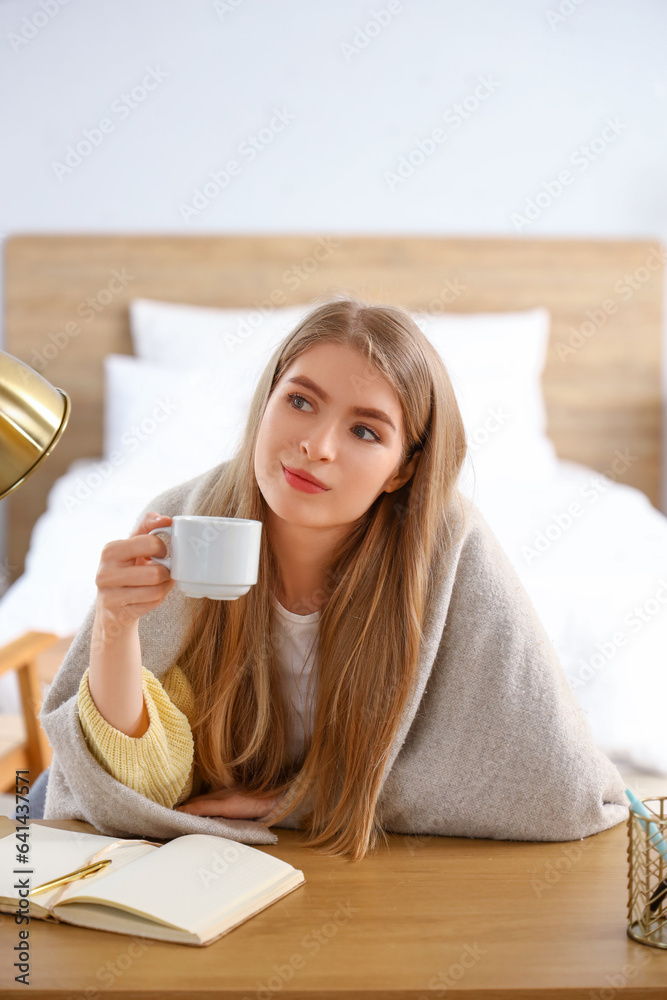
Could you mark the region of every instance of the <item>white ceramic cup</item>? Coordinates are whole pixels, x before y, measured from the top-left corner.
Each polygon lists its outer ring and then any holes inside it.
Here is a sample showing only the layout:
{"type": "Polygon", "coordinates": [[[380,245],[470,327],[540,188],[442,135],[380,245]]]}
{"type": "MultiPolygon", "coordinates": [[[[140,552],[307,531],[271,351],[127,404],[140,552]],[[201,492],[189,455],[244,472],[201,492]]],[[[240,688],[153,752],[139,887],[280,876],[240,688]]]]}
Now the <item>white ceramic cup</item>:
{"type": "Polygon", "coordinates": [[[177,515],[172,518],[172,525],[151,529],[150,534],[167,534],[171,536],[171,556],[163,559],[151,556],[152,561],[166,566],[179,589],[187,596],[198,598],[206,597],[221,600],[234,600],[243,595],[257,582],[259,562],[262,522],[250,519],[191,515],[177,515]]]}

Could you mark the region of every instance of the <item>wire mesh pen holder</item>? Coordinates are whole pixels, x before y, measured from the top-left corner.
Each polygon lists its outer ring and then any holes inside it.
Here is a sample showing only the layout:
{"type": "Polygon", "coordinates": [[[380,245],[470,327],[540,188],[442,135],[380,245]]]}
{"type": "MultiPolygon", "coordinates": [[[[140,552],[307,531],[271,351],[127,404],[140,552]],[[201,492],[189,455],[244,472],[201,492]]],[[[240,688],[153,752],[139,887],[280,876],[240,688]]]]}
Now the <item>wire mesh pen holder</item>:
{"type": "Polygon", "coordinates": [[[662,836],[667,843],[667,796],[640,800],[652,815],[650,821],[636,813],[631,806],[628,821],[628,919],[627,934],[636,941],[655,947],[667,949],[667,859],[655,846],[662,836]]]}

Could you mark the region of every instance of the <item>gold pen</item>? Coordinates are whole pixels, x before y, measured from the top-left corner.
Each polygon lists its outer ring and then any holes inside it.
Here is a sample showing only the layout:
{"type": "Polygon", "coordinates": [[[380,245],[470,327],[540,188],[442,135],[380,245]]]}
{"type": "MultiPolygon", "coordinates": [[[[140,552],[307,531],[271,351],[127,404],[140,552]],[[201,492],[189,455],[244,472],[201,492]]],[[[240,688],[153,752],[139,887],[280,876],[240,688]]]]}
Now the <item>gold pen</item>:
{"type": "Polygon", "coordinates": [[[29,891],[28,896],[54,888],[60,885],[77,879],[84,878],[94,873],[111,864],[111,859],[104,859],[82,867],[68,874],[42,884],[29,891]]]}

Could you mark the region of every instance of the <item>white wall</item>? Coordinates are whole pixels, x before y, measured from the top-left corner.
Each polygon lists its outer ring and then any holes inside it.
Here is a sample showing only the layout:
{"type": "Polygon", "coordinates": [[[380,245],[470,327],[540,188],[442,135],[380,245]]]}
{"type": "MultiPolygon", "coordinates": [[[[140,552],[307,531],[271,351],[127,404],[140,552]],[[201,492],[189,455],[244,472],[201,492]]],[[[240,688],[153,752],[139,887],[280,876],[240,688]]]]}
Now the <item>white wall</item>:
{"type": "Polygon", "coordinates": [[[319,2],[308,0],[137,0],[123,5],[105,0],[3,0],[0,9],[1,132],[3,136],[1,236],[22,232],[281,232],[604,236],[657,239],[667,244],[667,69],[666,50],[667,6],[660,0],[506,0],[396,0],[319,2]],[[572,180],[527,226],[517,226],[514,216],[565,168],[572,180]],[[183,212],[195,192],[234,158],[239,172],[197,213],[183,212]],[[105,118],[110,123],[90,155],[65,173],[54,166],[105,118]],[[388,176],[437,128],[442,130],[423,164],[396,184],[388,176]],[[124,98],[153,69],[143,100],[122,110],[124,98]],[[248,139],[260,135],[260,150],[250,159],[248,139]],[[455,108],[463,102],[469,110],[462,119],[455,108]]]}

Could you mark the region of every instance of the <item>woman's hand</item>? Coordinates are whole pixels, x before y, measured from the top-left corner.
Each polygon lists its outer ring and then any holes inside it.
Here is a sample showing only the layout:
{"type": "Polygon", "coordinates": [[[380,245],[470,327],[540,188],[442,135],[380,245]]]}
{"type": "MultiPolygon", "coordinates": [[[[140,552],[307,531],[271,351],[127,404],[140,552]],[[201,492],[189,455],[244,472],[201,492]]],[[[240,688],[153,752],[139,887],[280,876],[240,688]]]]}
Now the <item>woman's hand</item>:
{"type": "Polygon", "coordinates": [[[260,820],[269,815],[282,799],[282,796],[260,796],[255,793],[241,793],[226,789],[221,789],[210,793],[193,797],[175,808],[175,810],[202,816],[215,816],[233,819],[255,819],[260,820]]]}
{"type": "Polygon", "coordinates": [[[167,555],[166,543],[156,535],[149,534],[152,529],[173,525],[172,517],[148,511],[134,533],[127,538],[109,542],[103,547],[95,581],[97,587],[96,618],[108,631],[113,625],[116,633],[129,631],[143,614],[154,609],[164,601],[176,583],[165,565],[152,562],[151,556],[162,557],[167,555]]]}

